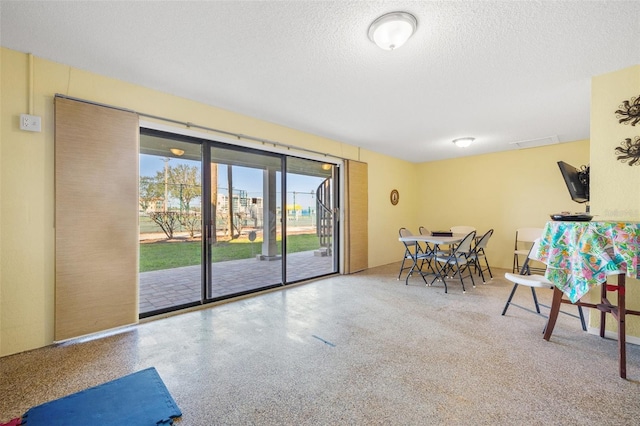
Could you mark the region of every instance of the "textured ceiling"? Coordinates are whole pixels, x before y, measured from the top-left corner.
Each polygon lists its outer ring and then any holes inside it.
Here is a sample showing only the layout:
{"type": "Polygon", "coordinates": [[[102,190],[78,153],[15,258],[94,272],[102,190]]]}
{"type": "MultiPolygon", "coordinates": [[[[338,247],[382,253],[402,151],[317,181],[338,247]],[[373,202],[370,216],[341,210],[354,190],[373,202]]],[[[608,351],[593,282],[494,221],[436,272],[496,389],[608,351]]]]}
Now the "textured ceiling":
{"type": "MultiPolygon", "coordinates": [[[[235,1],[113,2],[1,1],[1,46],[114,78],[194,100],[414,162],[430,161],[518,148],[513,142],[552,137],[562,142],[589,138],[590,89],[591,77],[640,64],[640,1],[235,1]],[[382,51],[367,39],[368,25],[381,14],[398,10],[414,13],[418,21],[418,31],[400,50],[382,51]],[[477,138],[475,143],[467,149],[456,148],[450,141],[463,135],[477,138]]],[[[225,129],[224,123],[207,123],[213,127],[225,129]]],[[[248,129],[241,132],[258,137],[248,129]]]]}

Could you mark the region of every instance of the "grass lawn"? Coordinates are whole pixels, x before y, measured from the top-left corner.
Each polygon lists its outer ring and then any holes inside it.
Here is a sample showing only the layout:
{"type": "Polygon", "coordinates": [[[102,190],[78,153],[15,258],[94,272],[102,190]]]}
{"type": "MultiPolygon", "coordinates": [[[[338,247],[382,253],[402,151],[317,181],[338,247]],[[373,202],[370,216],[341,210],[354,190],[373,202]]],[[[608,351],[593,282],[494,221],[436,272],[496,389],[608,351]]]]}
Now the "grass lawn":
{"type": "MultiPolygon", "coordinates": [[[[140,244],[140,272],[145,272],[185,266],[201,265],[201,241],[162,241],[160,242],[140,244]]],[[[261,252],[262,241],[250,242],[244,239],[218,243],[213,246],[212,255],[213,262],[252,258],[261,252]]],[[[315,234],[303,234],[299,235],[291,235],[287,239],[289,253],[314,250],[320,248],[318,238],[315,234]]],[[[280,252],[280,240],[278,246],[280,252]]]]}

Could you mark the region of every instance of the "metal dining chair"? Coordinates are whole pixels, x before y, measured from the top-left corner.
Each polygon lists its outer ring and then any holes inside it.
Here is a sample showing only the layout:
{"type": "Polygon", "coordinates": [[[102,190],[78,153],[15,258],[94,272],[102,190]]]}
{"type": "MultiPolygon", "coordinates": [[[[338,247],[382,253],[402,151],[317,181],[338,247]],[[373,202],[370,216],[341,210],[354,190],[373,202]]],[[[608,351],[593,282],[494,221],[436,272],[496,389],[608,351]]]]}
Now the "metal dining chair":
{"type": "MultiPolygon", "coordinates": [[[[456,226],[454,226],[450,227],[450,231],[454,234],[462,234],[466,235],[471,232],[476,230],[476,228],[472,226],[460,225],[456,226]]],[[[451,250],[455,249],[456,244],[452,244],[451,246],[450,244],[449,250],[451,250]]]]}
{"type": "MultiPolygon", "coordinates": [[[[420,226],[419,229],[419,234],[422,235],[430,235],[433,233],[423,226],[420,226]]],[[[425,249],[422,250],[426,252],[430,251],[433,251],[433,247],[427,242],[424,242],[425,246],[426,246],[425,249]]]]}
{"type": "Polygon", "coordinates": [[[445,293],[448,293],[446,278],[453,278],[457,275],[461,282],[463,293],[465,293],[464,278],[463,273],[468,270],[468,275],[471,279],[473,287],[475,288],[475,283],[471,271],[469,262],[472,249],[472,244],[476,235],[476,231],[471,231],[455,247],[450,253],[440,252],[436,253],[434,259],[435,260],[436,274],[431,284],[437,280],[441,280],[445,288],[445,293]]]}
{"type": "Polygon", "coordinates": [[[470,261],[474,266],[475,271],[478,272],[483,282],[486,283],[484,273],[486,270],[489,274],[491,279],[493,278],[491,270],[486,256],[485,249],[490,239],[493,234],[494,230],[490,229],[474,244],[473,249],[470,255],[470,261]],[[484,259],[485,265],[483,266],[479,260],[484,259]]]}
{"type": "MultiPolygon", "coordinates": [[[[400,270],[397,279],[400,280],[402,272],[408,269],[410,270],[409,275],[413,272],[412,268],[422,271],[425,261],[431,269],[431,261],[433,257],[433,252],[431,247],[427,244],[424,249],[418,242],[410,242],[402,241],[405,247],[405,251],[400,270]],[[407,260],[411,261],[411,266],[404,266],[407,260]]],[[[414,235],[405,227],[399,229],[399,237],[410,237],[414,235]]],[[[408,276],[407,278],[407,285],[408,283],[408,276]]]]}

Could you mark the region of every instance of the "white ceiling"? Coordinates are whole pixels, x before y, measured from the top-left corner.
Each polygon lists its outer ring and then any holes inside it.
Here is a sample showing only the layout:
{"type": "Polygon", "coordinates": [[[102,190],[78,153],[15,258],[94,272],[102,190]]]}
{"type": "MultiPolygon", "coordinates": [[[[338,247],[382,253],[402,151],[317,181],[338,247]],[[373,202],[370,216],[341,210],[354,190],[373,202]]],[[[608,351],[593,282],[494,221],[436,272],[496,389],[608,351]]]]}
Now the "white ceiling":
{"type": "MultiPolygon", "coordinates": [[[[1,46],[293,128],[413,162],[422,162],[518,148],[512,142],[549,138],[565,142],[589,138],[590,83],[593,76],[640,64],[640,1],[176,1],[172,2],[92,1],[1,1],[1,46]],[[418,32],[397,51],[383,51],[367,39],[368,26],[377,16],[396,10],[411,12],[418,20],[418,32]],[[463,135],[475,137],[477,143],[466,149],[456,148],[450,141],[463,135]]],[[[205,124],[224,129],[224,123],[205,124]]],[[[248,129],[242,133],[260,137],[248,129]]]]}

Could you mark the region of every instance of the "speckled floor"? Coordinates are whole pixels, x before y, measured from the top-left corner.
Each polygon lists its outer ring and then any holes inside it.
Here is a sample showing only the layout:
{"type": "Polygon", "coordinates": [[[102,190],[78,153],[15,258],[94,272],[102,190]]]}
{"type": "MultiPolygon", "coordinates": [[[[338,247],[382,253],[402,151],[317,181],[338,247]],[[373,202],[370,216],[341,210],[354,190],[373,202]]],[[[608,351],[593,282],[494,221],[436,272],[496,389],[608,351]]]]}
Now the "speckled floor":
{"type": "MultiPolygon", "coordinates": [[[[451,284],[447,295],[440,284],[426,288],[419,277],[410,278],[408,287],[396,279],[398,265],[393,264],[350,276],[333,277],[209,308],[141,324],[114,335],[94,340],[48,347],[0,359],[0,422],[19,416],[30,407],[154,365],[184,414],[178,425],[224,425],[243,424],[278,425],[359,424],[446,425],[495,424],[637,425],[640,411],[640,346],[628,345],[628,381],[617,377],[617,343],[581,331],[578,320],[561,314],[550,343],[542,339],[543,318],[512,307],[506,316],[500,315],[511,285],[500,277],[462,293],[459,285],[451,284]]],[[[518,291],[516,302],[531,304],[529,292],[518,291]]],[[[540,298],[549,302],[551,293],[542,292],[540,298]]]]}

